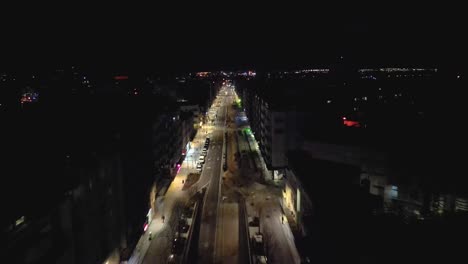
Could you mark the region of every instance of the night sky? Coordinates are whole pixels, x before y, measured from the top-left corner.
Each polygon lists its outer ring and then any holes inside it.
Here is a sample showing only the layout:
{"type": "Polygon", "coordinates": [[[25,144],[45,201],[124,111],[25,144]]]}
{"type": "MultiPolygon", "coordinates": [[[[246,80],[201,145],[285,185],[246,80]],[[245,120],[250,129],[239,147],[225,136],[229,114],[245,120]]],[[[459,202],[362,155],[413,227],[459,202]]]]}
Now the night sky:
{"type": "Polygon", "coordinates": [[[327,65],[336,61],[340,56],[344,56],[348,62],[364,66],[421,65],[462,65],[466,57],[463,38],[463,20],[455,5],[446,10],[440,6],[436,7],[399,5],[394,3],[383,6],[341,6],[323,7],[313,3],[309,6],[287,5],[252,6],[242,3],[220,6],[207,5],[167,7],[118,6],[119,11],[111,7],[98,10],[93,6],[66,7],[66,11],[59,9],[45,13],[18,9],[19,16],[7,16],[2,19],[10,26],[5,29],[2,44],[7,52],[2,62],[2,69],[33,67],[48,65],[75,64],[93,68],[168,70],[173,71],[235,69],[249,68],[260,69],[277,69],[327,65]]]}

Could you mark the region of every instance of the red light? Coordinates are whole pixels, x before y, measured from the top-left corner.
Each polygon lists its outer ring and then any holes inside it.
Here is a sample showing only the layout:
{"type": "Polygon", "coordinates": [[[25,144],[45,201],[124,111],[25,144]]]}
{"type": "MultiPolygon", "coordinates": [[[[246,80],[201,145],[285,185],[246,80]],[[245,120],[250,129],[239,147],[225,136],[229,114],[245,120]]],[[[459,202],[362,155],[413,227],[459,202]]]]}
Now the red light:
{"type": "Polygon", "coordinates": [[[115,76],[114,79],[117,80],[127,80],[128,78],[128,76],[120,75],[122,76],[115,76]]]}
{"type": "Polygon", "coordinates": [[[351,127],[361,127],[359,122],[355,121],[346,120],[342,123],[346,126],[351,127]]]}

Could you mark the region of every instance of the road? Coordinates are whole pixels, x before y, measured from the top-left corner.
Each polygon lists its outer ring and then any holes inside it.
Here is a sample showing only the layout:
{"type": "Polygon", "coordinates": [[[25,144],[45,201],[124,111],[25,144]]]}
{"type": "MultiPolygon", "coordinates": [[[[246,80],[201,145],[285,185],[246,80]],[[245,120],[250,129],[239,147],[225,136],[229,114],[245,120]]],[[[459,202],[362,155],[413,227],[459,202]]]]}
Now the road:
{"type": "MultiPolygon", "coordinates": [[[[217,223],[215,257],[215,262],[224,264],[245,263],[249,262],[247,241],[248,237],[246,231],[245,214],[242,206],[243,204],[241,195],[232,188],[233,179],[233,175],[238,175],[240,165],[235,157],[239,149],[236,141],[237,129],[233,116],[233,107],[229,104],[226,124],[228,128],[226,129],[227,133],[227,152],[226,150],[228,170],[224,175],[221,187],[221,193],[222,199],[219,206],[219,211],[217,223]]],[[[228,91],[228,102],[232,102],[234,93],[233,91],[228,91]]]]}
{"type": "MultiPolygon", "coordinates": [[[[217,101],[221,106],[212,108],[218,112],[213,124],[206,124],[198,132],[193,144],[194,148],[189,151],[180,171],[170,186],[162,201],[158,201],[157,210],[155,217],[148,230],[141,238],[129,262],[133,264],[140,263],[165,263],[170,253],[174,231],[175,223],[178,217],[177,208],[187,200],[190,194],[203,188],[207,188],[204,199],[201,216],[198,249],[198,259],[191,259],[189,263],[247,263],[249,258],[248,244],[248,235],[245,228],[245,217],[260,216],[270,263],[299,263],[300,259],[294,244],[294,239],[287,223],[281,221],[282,211],[278,200],[282,193],[277,193],[278,189],[252,182],[259,177],[253,171],[252,161],[246,156],[241,158],[242,162],[238,164],[234,161],[234,153],[246,151],[250,148],[244,137],[236,137],[237,129],[233,121],[233,115],[228,122],[228,110],[234,99],[234,92],[224,87],[220,92],[217,101]],[[193,159],[197,159],[207,136],[212,138],[199,181],[186,191],[182,191],[182,180],[186,180],[188,174],[195,171],[193,159]],[[229,171],[225,173],[222,168],[223,162],[223,153],[226,153],[229,163],[229,171]],[[148,234],[150,230],[153,234],[154,239],[148,240],[148,234]],[[162,213],[166,216],[166,223],[162,223],[161,218],[162,213]],[[229,134],[228,138],[223,137],[225,132],[229,134]],[[223,202],[222,195],[227,197],[223,202]],[[223,91],[228,91],[227,96],[223,91]]],[[[258,145],[254,148],[258,152],[258,145]]]]}
{"type": "MultiPolygon", "coordinates": [[[[224,126],[226,119],[226,108],[228,104],[227,98],[221,95],[221,107],[220,105],[212,135],[210,150],[208,154],[208,159],[205,164],[203,170],[199,184],[203,186],[208,183],[208,187],[204,201],[201,220],[199,246],[199,254],[198,263],[214,263],[214,257],[216,230],[217,219],[220,196],[220,179],[223,171],[222,166],[222,160],[224,144],[224,126]]],[[[220,93],[221,94],[223,93],[223,88],[220,93]]]]}
{"type": "MultiPolygon", "coordinates": [[[[198,131],[192,143],[193,148],[187,153],[187,157],[182,164],[181,169],[170,185],[164,197],[160,197],[157,201],[157,210],[151,223],[147,231],[142,234],[132,255],[128,262],[130,264],[165,263],[171,252],[172,241],[174,236],[178,215],[178,208],[188,200],[189,196],[202,187],[210,182],[212,171],[210,167],[214,167],[212,161],[216,161],[216,157],[222,157],[222,134],[214,137],[218,139],[212,139],[205,166],[199,181],[190,188],[185,191],[181,190],[183,186],[182,181],[186,180],[188,174],[196,172],[194,160],[197,160],[200,155],[206,136],[211,136],[212,126],[206,126],[198,131]],[[166,219],[165,223],[162,223],[161,215],[165,215],[166,219]],[[153,239],[149,241],[149,232],[153,233],[153,239]]],[[[220,163],[218,162],[218,169],[220,163]]]]}

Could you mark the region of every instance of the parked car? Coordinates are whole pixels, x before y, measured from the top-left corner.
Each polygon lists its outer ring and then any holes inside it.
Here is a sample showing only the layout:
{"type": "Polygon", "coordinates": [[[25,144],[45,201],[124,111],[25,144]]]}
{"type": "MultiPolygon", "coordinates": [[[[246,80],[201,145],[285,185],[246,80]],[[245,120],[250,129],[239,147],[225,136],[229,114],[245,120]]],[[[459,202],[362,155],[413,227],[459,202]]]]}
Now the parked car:
{"type": "Polygon", "coordinates": [[[182,233],[184,233],[188,231],[189,227],[189,226],[186,219],[183,218],[179,220],[179,231],[182,233]]]}
{"type": "Polygon", "coordinates": [[[184,246],[185,242],[185,238],[180,237],[176,237],[173,241],[172,248],[171,252],[174,254],[179,255],[182,253],[184,246]]]}
{"type": "Polygon", "coordinates": [[[172,254],[168,257],[167,262],[168,264],[177,263],[176,255],[172,254]]]}

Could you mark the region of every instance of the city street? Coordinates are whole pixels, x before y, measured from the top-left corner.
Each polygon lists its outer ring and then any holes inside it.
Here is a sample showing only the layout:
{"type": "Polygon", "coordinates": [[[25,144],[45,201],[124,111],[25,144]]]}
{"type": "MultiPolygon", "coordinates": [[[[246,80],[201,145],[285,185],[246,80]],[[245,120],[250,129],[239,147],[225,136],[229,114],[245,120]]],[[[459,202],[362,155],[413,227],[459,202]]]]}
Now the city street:
{"type": "Polygon", "coordinates": [[[282,218],[283,214],[280,203],[281,193],[277,187],[264,185],[256,182],[260,179],[259,172],[254,172],[255,165],[253,160],[246,155],[241,156],[238,152],[247,153],[251,150],[258,151],[258,145],[250,143],[244,136],[239,136],[241,129],[249,128],[248,123],[244,123],[241,128],[236,127],[235,118],[238,114],[237,110],[232,110],[232,104],[235,99],[235,91],[223,88],[214,103],[220,106],[212,108],[216,114],[212,124],[206,124],[198,131],[181,169],[169,187],[165,196],[157,199],[157,211],[151,224],[140,240],[131,258],[129,263],[165,263],[171,253],[171,247],[179,212],[183,204],[188,201],[190,195],[203,188],[207,188],[204,200],[200,225],[200,233],[198,247],[198,263],[243,263],[248,261],[249,255],[247,243],[248,237],[243,218],[259,216],[261,225],[260,232],[264,234],[265,247],[270,263],[300,263],[300,258],[294,243],[294,238],[287,222],[286,217],[282,218]],[[195,167],[207,136],[211,138],[205,162],[199,180],[184,192],[182,181],[186,179],[188,174],[196,171],[195,167]],[[226,173],[223,169],[223,153],[226,153],[228,167],[226,173]],[[153,239],[149,241],[148,232],[152,233],[153,239]],[[241,205],[245,201],[246,210],[242,210],[241,205]],[[160,218],[165,215],[165,224],[160,218]],[[225,131],[228,136],[224,136],[225,131]]]}
{"type": "Polygon", "coordinates": [[[218,172],[221,165],[222,149],[223,141],[222,132],[213,133],[214,126],[204,125],[203,128],[199,129],[191,145],[191,149],[187,152],[187,157],[182,164],[179,172],[169,186],[165,196],[159,197],[156,201],[157,210],[148,229],[141,237],[131,257],[128,262],[129,264],[152,263],[166,263],[168,258],[171,254],[171,248],[177,222],[179,215],[173,215],[179,212],[184,203],[188,201],[190,195],[208,185],[214,172],[218,172]],[[188,174],[197,172],[195,165],[201,153],[205,140],[207,136],[211,136],[211,142],[204,167],[199,180],[190,188],[184,191],[182,181],[186,180],[188,174]],[[152,239],[149,241],[149,233],[152,232],[152,239]],[[165,216],[165,224],[162,220],[163,215],[165,216]],[[216,171],[212,168],[218,168],[216,171]]]}
{"type": "MultiPolygon", "coordinates": [[[[253,143],[256,140],[250,140],[250,135],[246,138],[239,132],[242,130],[251,130],[246,118],[242,118],[246,122],[239,122],[239,129],[234,122],[230,124],[232,128],[229,139],[232,147],[228,150],[228,155],[231,156],[228,176],[223,187],[223,194],[235,200],[236,194],[241,194],[245,199],[246,213],[249,218],[259,217],[260,221],[260,231],[263,235],[265,251],[267,253],[268,263],[300,263],[300,257],[296,248],[293,235],[285,217],[283,215],[281,204],[281,190],[273,184],[265,185],[260,183],[264,181],[267,172],[261,168],[258,172],[253,168],[258,167],[262,168],[264,164],[255,164],[255,162],[264,162],[259,154],[260,160],[256,161],[247,154],[253,151],[261,154],[258,145],[253,143]],[[247,155],[238,155],[238,162],[235,162],[234,155],[238,151],[247,155]]],[[[237,120],[237,117],[245,117],[245,113],[241,113],[237,110],[230,111],[230,120],[237,120]]],[[[243,249],[246,242],[243,238],[242,228],[239,229],[239,250],[243,249]]],[[[243,217],[240,209],[238,217],[243,217]]],[[[245,259],[244,252],[239,252],[245,259]]],[[[249,234],[251,238],[255,234],[249,234]]],[[[244,259],[239,256],[239,260],[244,259]]]]}
{"type": "Polygon", "coordinates": [[[209,180],[209,183],[204,202],[202,213],[200,230],[199,251],[198,263],[213,263],[214,259],[213,255],[215,248],[215,237],[219,202],[220,198],[220,179],[223,171],[222,166],[222,158],[224,146],[224,126],[218,126],[225,123],[226,107],[227,103],[225,98],[222,96],[222,102],[215,123],[215,129],[212,133],[213,137],[212,142],[216,145],[221,144],[219,148],[215,148],[213,153],[211,155],[211,160],[207,161],[206,168],[200,182],[200,186],[204,186],[205,181],[209,180]]]}

